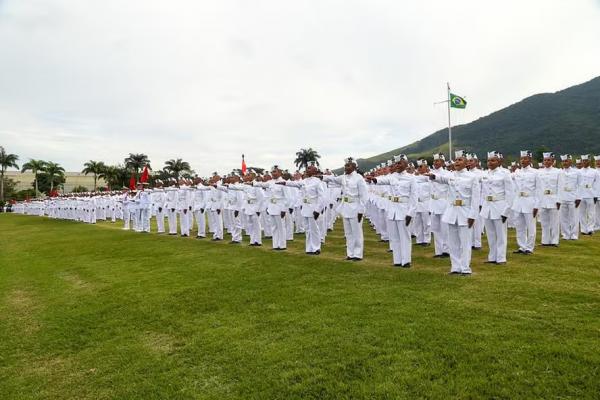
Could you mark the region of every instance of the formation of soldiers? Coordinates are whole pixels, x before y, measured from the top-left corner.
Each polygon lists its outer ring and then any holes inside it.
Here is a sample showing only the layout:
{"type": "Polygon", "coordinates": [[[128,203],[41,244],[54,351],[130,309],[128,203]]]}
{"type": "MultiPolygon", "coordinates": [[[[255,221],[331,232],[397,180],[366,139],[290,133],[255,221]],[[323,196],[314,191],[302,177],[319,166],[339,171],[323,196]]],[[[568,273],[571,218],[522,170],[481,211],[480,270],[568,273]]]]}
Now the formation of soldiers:
{"type": "Polygon", "coordinates": [[[167,183],[157,180],[153,189],[140,183],[135,191],[125,188],[118,192],[71,194],[45,200],[17,203],[14,212],[93,223],[99,220],[123,221],[123,229],[149,233],[151,218],[155,218],[158,233],[188,237],[195,223],[199,240],[210,236],[213,241],[223,240],[226,233],[231,236],[231,244],[241,244],[245,232],[251,246],[262,246],[262,238],[272,238],[272,250],[285,250],[295,234],[305,234],[307,254],[318,255],[337,218],[342,219],[346,242],[347,261],[363,260],[363,219],[367,220],[383,242],[388,244],[394,266],[410,269],[412,245],[429,246],[433,240],[434,258],[450,258],[450,274],[471,275],[471,251],[481,249],[483,232],[488,240],[489,251],[486,263],[505,266],[507,259],[507,228],[515,227],[518,248],[512,253],[526,256],[534,253],[538,221],[541,227],[541,245],[558,247],[560,240],[578,240],[579,234],[590,235],[600,228],[600,156],[594,157],[595,169],[588,154],[574,160],[570,154],[560,155],[560,169],[554,153],[544,153],[541,165],[534,169],[531,151],[521,151],[519,162],[513,162],[507,169],[503,165],[503,155],[496,151],[487,152],[487,169],[482,169],[477,155],[460,150],[456,152],[454,161],[446,160],[443,154],[434,154],[431,167],[424,158],[412,163],[402,154],[365,173],[359,173],[357,162],[352,158],[345,159],[344,174],[336,176],[329,171],[321,172],[315,162],[309,163],[304,172],[291,175],[277,166],[262,175],[252,170],[241,176],[232,174],[222,177],[216,172],[208,179],[170,179],[167,183]]]}

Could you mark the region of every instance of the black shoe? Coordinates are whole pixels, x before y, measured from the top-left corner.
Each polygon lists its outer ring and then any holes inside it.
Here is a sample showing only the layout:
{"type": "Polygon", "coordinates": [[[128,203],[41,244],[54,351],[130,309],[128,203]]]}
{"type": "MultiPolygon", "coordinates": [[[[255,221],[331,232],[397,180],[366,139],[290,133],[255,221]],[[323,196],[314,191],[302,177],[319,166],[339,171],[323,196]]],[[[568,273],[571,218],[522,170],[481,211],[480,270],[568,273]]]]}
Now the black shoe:
{"type": "Polygon", "coordinates": [[[442,253],[441,257],[444,258],[449,258],[450,256],[450,254],[445,252],[443,253],[442,253]]]}
{"type": "Polygon", "coordinates": [[[319,250],[317,250],[313,253],[316,255],[320,255],[321,253],[321,251],[319,250]]]}
{"type": "Polygon", "coordinates": [[[496,265],[506,265],[506,262],[496,262],[496,265]]]}
{"type": "Polygon", "coordinates": [[[211,239],[211,241],[220,241],[223,239],[219,238],[215,238],[211,239]]]}
{"type": "Polygon", "coordinates": [[[526,252],[520,249],[517,250],[513,251],[513,254],[523,254],[526,252]]]}
{"type": "Polygon", "coordinates": [[[472,250],[474,250],[478,251],[482,249],[483,248],[479,247],[472,246],[472,250]]]}
{"type": "Polygon", "coordinates": [[[559,247],[559,245],[557,244],[550,244],[551,247],[559,247]]]}
{"type": "Polygon", "coordinates": [[[400,264],[395,263],[394,265],[393,263],[394,267],[404,267],[402,266],[404,265],[400,264]]]}
{"type": "Polygon", "coordinates": [[[441,258],[444,256],[441,254],[437,254],[432,257],[434,258],[441,258]]]}
{"type": "Polygon", "coordinates": [[[497,264],[497,262],[495,261],[485,261],[484,264],[497,264]]]}
{"type": "Polygon", "coordinates": [[[460,275],[460,272],[452,271],[447,274],[449,275],[460,275]]]}
{"type": "Polygon", "coordinates": [[[465,276],[471,276],[472,273],[468,272],[470,273],[460,273],[460,275],[464,277],[465,276]]]}
{"type": "Polygon", "coordinates": [[[353,259],[352,257],[347,256],[345,260],[350,261],[354,260],[353,259]]]}
{"type": "Polygon", "coordinates": [[[233,241],[229,242],[229,244],[240,244],[240,242],[238,241],[233,241]]]}
{"type": "Polygon", "coordinates": [[[392,249],[388,249],[387,251],[388,253],[392,253],[394,251],[392,249]]]}
{"type": "Polygon", "coordinates": [[[352,258],[352,261],[362,261],[362,258],[360,258],[354,257],[356,258],[352,258]]]}
{"type": "Polygon", "coordinates": [[[198,235],[197,234],[196,239],[204,239],[207,237],[205,236],[198,235]]]}
{"type": "Polygon", "coordinates": [[[403,268],[411,268],[411,263],[407,263],[401,266],[403,268]]]}
{"type": "Polygon", "coordinates": [[[523,252],[523,254],[528,255],[534,254],[532,253],[534,252],[527,250],[523,252]]]}

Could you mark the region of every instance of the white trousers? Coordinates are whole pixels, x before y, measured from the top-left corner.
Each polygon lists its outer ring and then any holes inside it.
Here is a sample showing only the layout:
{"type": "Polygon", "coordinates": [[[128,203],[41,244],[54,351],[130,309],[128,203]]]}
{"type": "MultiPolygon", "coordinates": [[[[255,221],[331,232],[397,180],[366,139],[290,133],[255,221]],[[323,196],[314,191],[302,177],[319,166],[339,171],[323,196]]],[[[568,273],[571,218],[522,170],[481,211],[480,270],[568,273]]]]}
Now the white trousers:
{"type": "Polygon", "coordinates": [[[289,212],[287,212],[285,218],[286,239],[290,241],[294,240],[294,214],[290,214],[289,212]]]}
{"type": "Polygon", "coordinates": [[[384,209],[376,209],[378,210],[377,215],[377,225],[381,236],[381,240],[389,240],[389,235],[387,225],[387,220],[386,213],[384,209]]]}
{"type": "Polygon", "coordinates": [[[349,218],[343,218],[343,223],[346,240],[347,253],[347,257],[363,259],[364,241],[362,225],[362,220],[359,224],[357,216],[349,218]]]}
{"type": "Polygon", "coordinates": [[[559,244],[559,211],[555,208],[541,208],[539,212],[542,233],[541,244],[559,244]]]}
{"type": "Polygon", "coordinates": [[[222,212],[218,214],[216,210],[211,210],[210,213],[211,216],[213,221],[213,239],[223,239],[223,223],[222,212]]]}
{"type": "Polygon", "coordinates": [[[411,262],[411,252],[412,248],[410,226],[407,227],[404,220],[396,221],[398,220],[388,220],[387,223],[388,230],[393,257],[393,263],[395,264],[403,265],[411,262]]]}
{"type": "Polygon", "coordinates": [[[482,238],[483,229],[484,225],[482,217],[478,215],[475,219],[475,221],[472,228],[471,227],[472,237],[472,246],[477,248],[481,248],[482,246],[481,238],[482,238]]]}
{"type": "Polygon", "coordinates": [[[305,230],[306,242],[305,246],[306,252],[314,252],[321,249],[321,234],[319,221],[325,217],[321,215],[316,221],[313,217],[303,217],[303,223],[305,230]]]}
{"type": "Polygon", "coordinates": [[[502,219],[489,219],[485,218],[484,222],[489,249],[488,257],[488,261],[499,262],[506,262],[507,244],[507,224],[502,222],[502,219]]]}
{"type": "Polygon", "coordinates": [[[414,227],[414,231],[416,238],[416,243],[430,243],[431,239],[431,216],[429,212],[417,212],[413,220],[412,224],[414,227]]]}
{"type": "Polygon", "coordinates": [[[472,244],[472,229],[467,226],[461,226],[457,224],[447,224],[449,233],[448,241],[451,264],[451,272],[467,273],[471,273],[470,262],[471,262],[472,244]]]}
{"type": "Polygon", "coordinates": [[[565,240],[574,240],[578,239],[579,229],[578,230],[579,218],[579,208],[576,208],[574,202],[566,203],[562,202],[559,214],[562,237],[565,240]]]}
{"type": "Polygon", "coordinates": [[[138,211],[139,216],[139,220],[138,231],[142,232],[150,232],[150,210],[147,208],[143,208],[138,211]]]}
{"type": "Polygon", "coordinates": [[[520,250],[533,252],[535,244],[536,232],[536,221],[532,213],[528,213],[514,212],[517,244],[518,244],[520,250]]]}
{"type": "Polygon", "coordinates": [[[286,238],[287,236],[287,232],[285,222],[285,216],[283,219],[280,214],[275,215],[269,215],[270,222],[272,231],[272,248],[287,248],[286,238]]]}
{"type": "Polygon", "coordinates": [[[238,213],[237,218],[235,215],[235,211],[232,211],[232,214],[230,215],[231,221],[230,220],[231,226],[231,231],[232,241],[237,242],[241,242],[242,240],[242,227],[241,216],[239,212],[238,213]]]}
{"type": "Polygon", "coordinates": [[[164,210],[161,206],[161,208],[156,210],[156,214],[157,232],[160,233],[164,233],[165,231],[165,217],[164,210]]]}
{"type": "Polygon", "coordinates": [[[176,210],[174,209],[168,209],[167,212],[167,218],[169,229],[169,234],[176,234],[177,232],[177,217],[176,210]]]}
{"type": "Polygon", "coordinates": [[[596,211],[594,202],[592,198],[586,198],[581,200],[580,207],[579,206],[580,227],[581,233],[590,233],[594,231],[595,217],[596,211]]]}
{"type": "Polygon", "coordinates": [[[205,213],[200,210],[197,210],[193,213],[195,213],[195,217],[197,225],[197,236],[204,237],[206,236],[206,220],[205,213]]]}
{"type": "Polygon", "coordinates": [[[442,214],[431,214],[431,230],[434,234],[434,249],[435,255],[440,255],[443,253],[449,253],[448,242],[448,224],[441,222],[442,214]]]}
{"type": "Polygon", "coordinates": [[[187,209],[181,209],[183,210],[179,210],[179,222],[181,235],[189,235],[190,232],[189,215],[188,216],[189,210],[187,209]]]}
{"type": "Polygon", "coordinates": [[[262,244],[261,235],[261,229],[260,218],[255,214],[247,215],[247,230],[249,234],[250,238],[250,244],[262,244]]]}

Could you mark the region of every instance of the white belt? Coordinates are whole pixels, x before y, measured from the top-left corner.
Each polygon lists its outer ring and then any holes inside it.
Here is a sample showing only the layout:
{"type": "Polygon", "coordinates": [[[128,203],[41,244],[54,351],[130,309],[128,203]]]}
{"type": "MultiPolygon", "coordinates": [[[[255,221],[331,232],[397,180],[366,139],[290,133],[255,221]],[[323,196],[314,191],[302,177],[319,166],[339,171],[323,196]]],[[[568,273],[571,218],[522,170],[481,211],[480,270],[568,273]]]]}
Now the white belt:
{"type": "Polygon", "coordinates": [[[491,202],[500,201],[505,200],[505,199],[504,195],[499,196],[489,195],[487,196],[485,196],[485,200],[491,202]]]}
{"type": "Polygon", "coordinates": [[[447,198],[445,197],[443,197],[432,194],[431,197],[431,199],[436,200],[443,200],[447,198]]]}
{"type": "Polygon", "coordinates": [[[312,202],[311,203],[311,198],[309,198],[305,197],[304,199],[303,197],[303,203],[307,204],[311,204],[312,202]]]}

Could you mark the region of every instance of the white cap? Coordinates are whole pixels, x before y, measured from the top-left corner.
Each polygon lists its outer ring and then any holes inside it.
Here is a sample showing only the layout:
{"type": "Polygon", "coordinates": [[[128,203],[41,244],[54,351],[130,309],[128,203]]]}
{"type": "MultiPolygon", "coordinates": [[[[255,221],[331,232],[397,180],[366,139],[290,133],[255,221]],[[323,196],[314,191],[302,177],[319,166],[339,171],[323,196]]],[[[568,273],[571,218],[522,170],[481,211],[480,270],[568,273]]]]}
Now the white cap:
{"type": "Polygon", "coordinates": [[[543,152],[543,158],[553,158],[555,157],[554,153],[550,152],[543,152]]]}
{"type": "Polygon", "coordinates": [[[567,160],[572,159],[572,156],[569,154],[564,154],[560,156],[561,161],[563,161],[567,160]]]}
{"type": "Polygon", "coordinates": [[[307,166],[315,166],[316,168],[317,164],[317,161],[308,161],[307,166]]]}
{"type": "Polygon", "coordinates": [[[386,165],[388,166],[392,166],[393,165],[393,161],[392,160],[388,160],[386,165]]]}
{"type": "Polygon", "coordinates": [[[467,159],[468,160],[472,159],[472,155],[469,153],[463,150],[458,150],[456,151],[455,152],[455,158],[458,158],[463,157],[467,159]]]}
{"type": "Polygon", "coordinates": [[[397,163],[398,162],[402,160],[407,161],[409,160],[405,154],[398,154],[400,155],[393,156],[393,161],[397,163]]]}
{"type": "Polygon", "coordinates": [[[356,161],[353,157],[349,157],[345,159],[344,158],[344,163],[347,164],[352,164],[356,166],[358,166],[357,162],[356,161]]]}
{"type": "Polygon", "coordinates": [[[577,163],[581,163],[582,160],[580,159],[576,159],[575,162],[577,163]]]}
{"type": "Polygon", "coordinates": [[[501,153],[497,151],[489,151],[491,152],[487,152],[487,159],[493,158],[497,158],[501,159],[503,158],[502,153],[501,153]]]}
{"type": "Polygon", "coordinates": [[[581,155],[581,159],[582,161],[589,160],[589,154],[584,154],[586,155],[581,155]]]}
{"type": "Polygon", "coordinates": [[[433,154],[433,160],[439,160],[437,159],[444,160],[445,160],[445,158],[444,154],[440,153],[436,153],[438,154],[433,154]]]}
{"type": "Polygon", "coordinates": [[[595,155],[594,158],[596,161],[600,160],[600,155],[595,155]]]}
{"type": "Polygon", "coordinates": [[[520,153],[520,157],[532,157],[532,152],[529,150],[521,150],[520,153]]]}
{"type": "Polygon", "coordinates": [[[422,166],[428,166],[428,163],[426,159],[420,159],[418,160],[417,161],[417,165],[422,166]]]}

